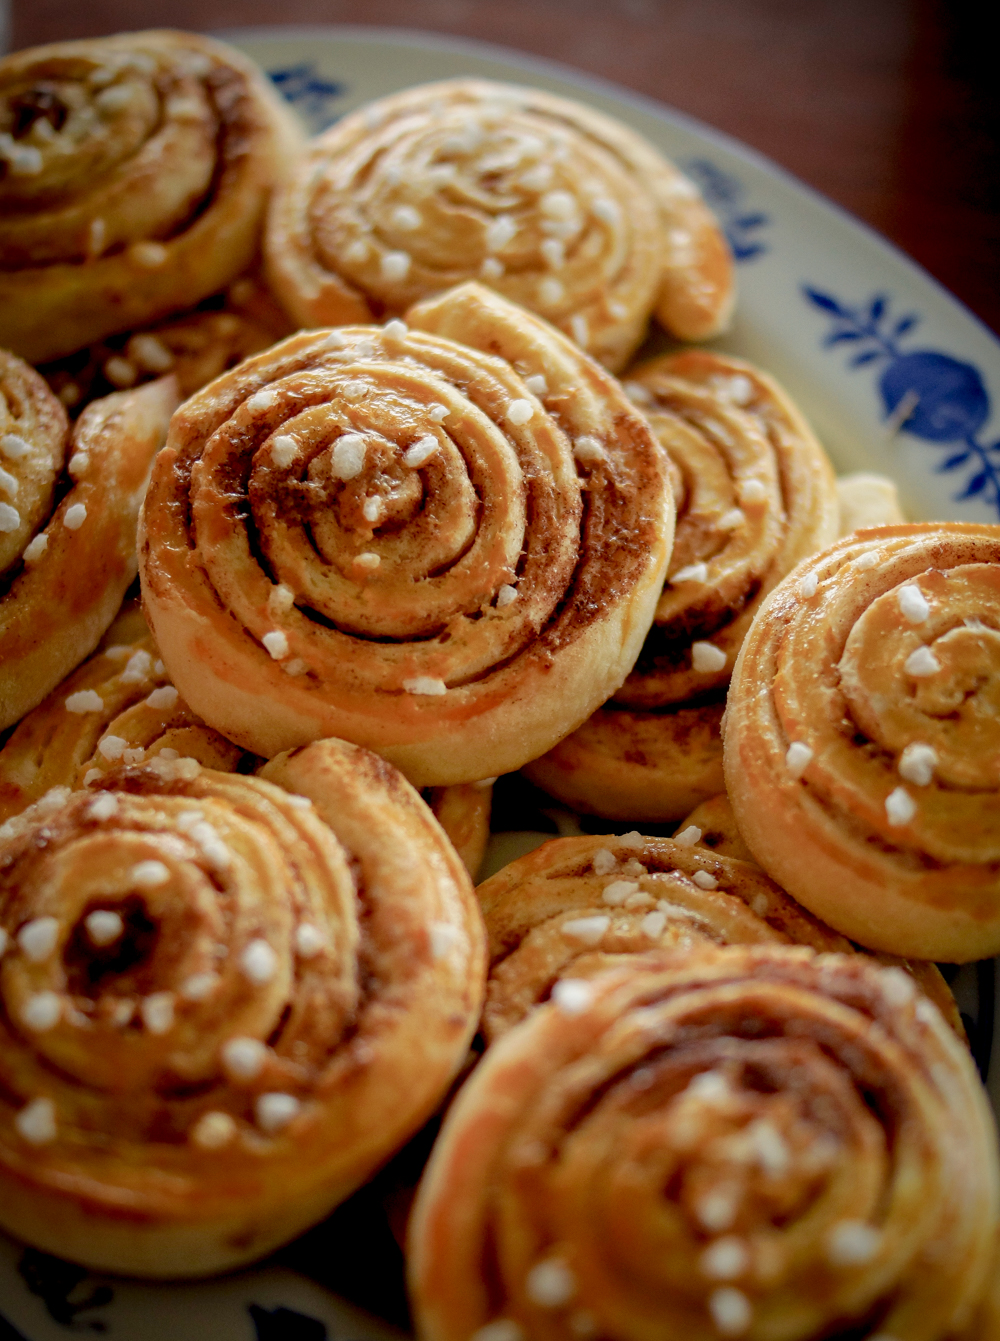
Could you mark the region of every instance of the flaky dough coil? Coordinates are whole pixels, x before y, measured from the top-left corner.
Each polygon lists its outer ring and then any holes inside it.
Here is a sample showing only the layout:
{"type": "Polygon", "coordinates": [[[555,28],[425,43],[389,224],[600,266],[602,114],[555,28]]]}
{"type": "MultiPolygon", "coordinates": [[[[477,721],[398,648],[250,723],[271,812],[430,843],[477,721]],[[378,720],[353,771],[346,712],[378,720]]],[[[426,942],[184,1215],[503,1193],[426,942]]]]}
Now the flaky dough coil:
{"type": "Polygon", "coordinates": [[[613,379],[546,323],[478,286],[468,284],[412,310],[404,324],[299,334],[225,375],[182,406],[153,474],[140,528],[143,600],[163,658],[186,702],[228,737],[264,755],[337,733],[380,751],[420,786],[466,782],[512,770],[573,728],[622,683],[637,654],[655,608],[672,539],[673,509],[662,450],[613,379]]]}
{"type": "Polygon", "coordinates": [[[6,167],[0,178],[0,342],[35,364],[67,354],[114,332],[133,329],[190,306],[223,287],[251,263],[259,245],[265,207],[272,187],[293,161],[303,137],[294,118],[259,69],[235,49],[197,34],[157,30],[48,45],[16,53],[0,60],[0,152],[6,167]]]}
{"type": "Polygon", "coordinates": [[[573,984],[490,1047],[451,1109],[420,1189],[410,1230],[410,1280],[418,1333],[426,1341],[520,1336],[536,1341],[594,1335],[614,1341],[718,1341],[719,1337],[813,1341],[832,1336],[943,1341],[970,1323],[990,1283],[1000,1192],[995,1125],[970,1057],[929,1001],[899,989],[905,978],[866,959],[771,945],[697,949],[573,984]]]}
{"type": "Polygon", "coordinates": [[[635,667],[620,690],[577,731],[526,769],[533,782],[575,808],[614,819],[661,822],[677,819],[723,788],[721,722],[726,688],[740,644],[761,601],[798,561],[833,541],[837,532],[838,506],[832,467],[799,410],[773,378],[746,362],[713,352],[691,350],[653,360],[631,372],[625,386],[649,420],[672,462],[678,517],[674,548],[654,623],[635,667]]]}
{"type": "Polygon", "coordinates": [[[6,940],[0,971],[4,1007],[0,1032],[0,1224],[32,1245],[96,1268],[156,1277],[209,1275],[258,1257],[319,1219],[367,1178],[430,1116],[465,1057],[481,1004],[484,971],[482,922],[464,869],[423,802],[386,761],[344,742],[325,741],[271,761],[258,779],[203,770],[190,758],[123,769],[93,793],[75,793],[61,809],[32,808],[0,830],[0,917],[6,940]]]}
{"type": "Polygon", "coordinates": [[[761,865],[803,904],[856,941],[895,953],[956,962],[981,958],[1000,950],[1000,526],[935,522],[858,531],[795,569],[761,608],[738,660],[728,701],[725,752],[727,788],[741,833],[761,865]]]}
{"type": "Polygon", "coordinates": [[[478,279],[553,322],[614,372],[622,368],[643,337],[653,312],[672,334],[687,341],[708,338],[725,328],[733,302],[733,266],[724,235],[694,185],[641,136],[623,124],[577,102],[534,89],[475,79],[462,79],[420,86],[379,100],[347,116],[313,142],[295,176],[277,193],[267,222],[266,251],[270,279],[291,313],[306,326],[338,325],[400,314],[415,302],[465,280],[478,279]]]}

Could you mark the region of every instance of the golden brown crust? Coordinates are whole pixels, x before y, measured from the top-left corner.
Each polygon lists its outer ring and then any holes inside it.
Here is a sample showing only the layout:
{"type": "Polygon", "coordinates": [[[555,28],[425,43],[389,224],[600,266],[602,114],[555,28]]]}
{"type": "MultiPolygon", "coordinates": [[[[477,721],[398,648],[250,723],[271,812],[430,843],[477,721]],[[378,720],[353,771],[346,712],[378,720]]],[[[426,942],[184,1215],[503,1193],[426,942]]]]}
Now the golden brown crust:
{"type": "Polygon", "coordinates": [[[142,626],[127,642],[105,637],[103,646],[21,721],[0,750],[0,823],[19,813],[55,788],[75,790],[96,784],[121,763],[134,766],[166,752],[165,758],[189,757],[218,771],[251,771],[259,761],[216,732],[195,715],[173,689],[155,645],[140,615],[137,622],[142,626]]]}
{"type": "Polygon", "coordinates": [[[161,30],[36,47],[0,61],[0,133],[5,137],[7,169],[0,180],[0,342],[34,363],[61,357],[119,330],[133,330],[197,302],[221,288],[249,265],[257,252],[265,205],[273,184],[288,170],[302,137],[296,122],[257,67],[232,48],[199,35],[161,30]]]}
{"type": "Polygon", "coordinates": [[[0,729],[12,724],[41,701],[96,645],[117,611],[136,570],[135,527],[153,456],[162,444],[178,394],[169,376],[136,391],[114,394],[92,404],[69,433],[65,413],[40,376],[16,358],[0,351],[0,458],[12,503],[0,503],[4,528],[0,553],[0,729]]]}
{"type": "Polygon", "coordinates": [[[468,877],[429,811],[397,772],[378,757],[341,742],[323,741],[270,762],[259,779],[200,770],[192,759],[121,770],[95,794],[74,794],[62,809],[39,806],[8,822],[3,833],[0,916],[10,941],[3,962],[3,1046],[0,1050],[0,1218],[6,1228],[43,1249],[102,1269],[163,1277],[210,1274],[259,1256],[322,1216],[361,1183],[426,1120],[464,1059],[482,998],[483,930],[468,877]]]}
{"type": "Polygon", "coordinates": [[[740,829],[759,862],[800,901],[857,941],[898,954],[957,961],[980,958],[1000,950],[1000,832],[996,824],[1000,794],[1000,526],[938,523],[880,528],[854,533],[797,569],[771,596],[755,622],[734,673],[726,719],[726,784],[740,829]]]}
{"type": "Polygon", "coordinates": [[[838,477],[836,482],[839,510],[838,536],[843,537],[859,529],[904,523],[906,519],[900,507],[897,487],[894,481],[876,473],[861,471],[838,477]]]}
{"type": "Polygon", "coordinates": [[[723,697],[738,649],[760,602],[797,562],[834,540],[838,514],[834,478],[828,459],[797,408],[773,379],[746,362],[712,352],[690,350],[641,365],[625,386],[645,413],[672,462],[678,517],[674,548],[656,619],[631,675],[602,711],[527,770],[534,781],[568,804],[609,817],[659,822],[675,820],[722,788],[722,743],[719,731],[723,697]]]}
{"type": "Polygon", "coordinates": [[[411,304],[465,280],[480,279],[508,298],[547,318],[615,372],[641,342],[653,310],[669,331],[682,339],[705,339],[725,328],[733,302],[733,267],[724,236],[694,185],[634,130],[579,103],[529,88],[471,78],[420,86],[379,100],[347,116],[313,142],[294,179],[276,194],[269,216],[266,244],[269,277],[289,310],[306,326],[350,324],[403,313],[411,304]]]}
{"type": "Polygon", "coordinates": [[[471,878],[474,882],[484,857],[489,839],[492,792],[492,781],[487,779],[476,782],[428,789],[425,798],[433,813],[455,848],[471,878]]]}
{"type": "Polygon", "coordinates": [[[701,803],[678,824],[677,834],[694,827],[699,830],[697,844],[721,855],[755,863],[755,859],[740,834],[728,795],[722,792],[701,803]]]}
{"type": "Polygon", "coordinates": [[[185,700],[229,737],[262,755],[335,732],[379,749],[419,785],[451,784],[512,770],[573,728],[621,683],[647,629],[670,548],[673,512],[662,454],[650,431],[611,378],[547,324],[473,284],[412,310],[409,326],[302,333],[238,367],[189,400],[176,416],[147,494],[141,531],[143,600],[162,654],[185,700]],[[546,381],[539,398],[524,380],[535,375],[546,381]]]}
{"type": "Polygon", "coordinates": [[[721,1336],[812,1338],[837,1335],[941,1341],[968,1324],[988,1285],[1000,1196],[995,1127],[971,1060],[932,1005],[905,987],[907,979],[860,956],[818,955],[800,946],[735,946],[668,955],[566,989],[491,1047],[453,1105],[421,1187],[410,1228],[410,1281],[419,1334],[426,1341],[462,1341],[503,1320],[502,1334],[557,1341],[587,1333],[615,1340],[714,1341],[721,1336]]]}

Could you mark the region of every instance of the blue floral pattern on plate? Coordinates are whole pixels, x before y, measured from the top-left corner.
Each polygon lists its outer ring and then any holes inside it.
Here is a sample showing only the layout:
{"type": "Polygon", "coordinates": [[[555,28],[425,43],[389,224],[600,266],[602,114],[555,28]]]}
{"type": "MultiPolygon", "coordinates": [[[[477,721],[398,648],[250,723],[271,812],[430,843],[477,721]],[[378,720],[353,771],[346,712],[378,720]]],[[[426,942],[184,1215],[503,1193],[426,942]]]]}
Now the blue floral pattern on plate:
{"type": "Polygon", "coordinates": [[[888,433],[903,432],[943,447],[955,449],[935,468],[939,472],[963,471],[966,477],[963,489],[952,497],[958,502],[980,496],[1000,513],[1000,440],[991,444],[980,441],[980,434],[990,417],[990,399],[981,374],[974,366],[932,349],[902,350],[898,342],[918,325],[919,317],[913,312],[894,319],[890,315],[891,299],[880,293],[855,308],[818,289],[803,284],[804,298],[828,317],[832,326],[823,341],[825,347],[849,343],[855,348],[848,367],[856,368],[880,362],[882,366],[878,383],[888,433]]]}
{"type": "Polygon", "coordinates": [[[738,262],[747,262],[766,254],[769,249],[768,244],[753,235],[772,221],[767,214],[757,211],[747,212],[743,199],[746,193],[744,184],[703,157],[687,161],[683,166],[685,171],[698,185],[706,202],[712,209],[721,223],[734,258],[738,262]]]}
{"type": "Polygon", "coordinates": [[[295,65],[267,71],[268,76],[281,94],[295,109],[306,123],[313,134],[317,134],[338,120],[339,112],[335,110],[336,104],[347,94],[348,86],[341,82],[333,82],[321,76],[315,63],[304,62],[295,65]]]}

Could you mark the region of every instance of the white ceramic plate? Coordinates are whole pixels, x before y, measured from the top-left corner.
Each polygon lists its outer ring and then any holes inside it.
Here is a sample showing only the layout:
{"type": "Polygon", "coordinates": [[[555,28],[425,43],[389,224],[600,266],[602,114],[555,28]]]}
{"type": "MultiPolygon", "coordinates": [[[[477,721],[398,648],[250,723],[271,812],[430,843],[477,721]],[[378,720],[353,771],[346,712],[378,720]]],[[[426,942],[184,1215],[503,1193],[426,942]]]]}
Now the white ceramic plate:
{"type": "MultiPolygon", "coordinates": [[[[1000,395],[1000,341],[922,270],[875,234],[751,150],[685,116],[609,84],[538,59],[466,40],[382,29],[324,27],[255,29],[223,34],[259,62],[314,132],[364,102],[411,85],[463,74],[539,86],[587,102],[635,127],[695,177],[725,227],[738,263],[740,294],[735,326],[717,347],[749,358],[777,374],[809,416],[839,471],[870,467],[895,478],[910,517],[1000,521],[1000,423],[993,407],[1000,395]]],[[[342,1267],[346,1250],[362,1262],[372,1237],[372,1203],[362,1200],[264,1266],[211,1283],[159,1286],[99,1278],[0,1238],[0,1341],[52,1341],[82,1330],[123,1341],[388,1341],[399,1333],[339,1300],[323,1283],[352,1278],[342,1267]],[[335,1261],[340,1269],[335,1277],[322,1264],[335,1261]]],[[[990,1049],[994,1013],[993,964],[965,967],[952,986],[972,1023],[979,1052],[990,1049]]],[[[365,1283],[370,1306],[387,1313],[395,1265],[384,1261],[386,1307],[379,1308],[379,1261],[365,1283]]],[[[531,834],[511,834],[492,858],[508,860],[539,841],[531,834]]],[[[995,1047],[989,1085],[995,1107],[1000,1112],[1000,1047],[995,1047]]],[[[566,832],[573,817],[548,810],[542,826],[566,832]]]]}

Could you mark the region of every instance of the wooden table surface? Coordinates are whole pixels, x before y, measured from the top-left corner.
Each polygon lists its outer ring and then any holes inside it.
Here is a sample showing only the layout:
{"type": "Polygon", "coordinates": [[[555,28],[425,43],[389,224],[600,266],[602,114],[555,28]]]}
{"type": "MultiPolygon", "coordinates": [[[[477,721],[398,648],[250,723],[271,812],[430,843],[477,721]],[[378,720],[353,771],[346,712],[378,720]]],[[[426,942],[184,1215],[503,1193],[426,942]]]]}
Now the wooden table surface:
{"type": "Polygon", "coordinates": [[[991,44],[963,0],[281,0],[93,0],[13,0],[10,39],[13,49],[48,41],[160,25],[207,30],[266,23],[356,23],[416,28],[477,38],[556,59],[670,104],[748,143],[882,232],[920,263],[995,331],[1000,332],[1000,88],[991,44]]]}

